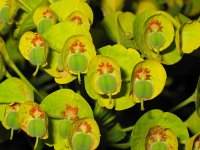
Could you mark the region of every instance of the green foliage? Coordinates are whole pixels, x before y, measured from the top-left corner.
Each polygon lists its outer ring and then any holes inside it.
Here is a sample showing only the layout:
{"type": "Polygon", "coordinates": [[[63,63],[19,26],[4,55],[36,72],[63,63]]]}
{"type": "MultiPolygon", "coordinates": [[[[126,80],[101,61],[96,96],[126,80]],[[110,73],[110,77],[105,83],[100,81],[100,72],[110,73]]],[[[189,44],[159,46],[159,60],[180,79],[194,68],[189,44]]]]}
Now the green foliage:
{"type": "Polygon", "coordinates": [[[167,110],[169,106],[158,107],[165,104],[159,101],[163,95],[167,95],[166,100],[173,99],[167,90],[170,83],[171,76],[169,68],[177,65],[173,64],[184,62],[183,55],[198,56],[200,44],[200,22],[198,17],[200,13],[199,1],[191,0],[186,1],[180,0],[139,0],[135,1],[127,0],[103,0],[97,1],[83,0],[1,0],[0,5],[0,119],[0,143],[17,136],[18,132],[22,132],[36,139],[33,149],[41,149],[52,146],[55,150],[83,150],[106,149],[155,150],[179,149],[183,147],[187,150],[199,149],[200,99],[200,93],[199,80],[193,94],[184,101],[170,110],[167,110]],[[186,119],[178,113],[173,112],[194,101],[195,103],[194,113],[186,115],[186,119]],[[137,103],[141,103],[141,110],[144,111],[144,103],[150,100],[155,101],[150,111],[149,105],[145,106],[149,112],[137,112],[137,103]],[[130,111],[134,110],[134,115],[123,116],[124,110],[130,111]],[[133,126],[128,127],[122,119],[127,119],[133,126]],[[37,67],[32,77],[32,66],[37,67]]]}

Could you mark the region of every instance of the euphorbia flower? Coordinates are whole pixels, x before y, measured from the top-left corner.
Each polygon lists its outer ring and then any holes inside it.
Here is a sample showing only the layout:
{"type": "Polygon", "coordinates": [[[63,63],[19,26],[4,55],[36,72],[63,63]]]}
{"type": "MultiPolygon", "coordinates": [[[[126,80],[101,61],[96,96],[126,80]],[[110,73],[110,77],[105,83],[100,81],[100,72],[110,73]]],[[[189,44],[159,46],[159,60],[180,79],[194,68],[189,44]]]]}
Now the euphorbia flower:
{"type": "Polygon", "coordinates": [[[40,65],[45,65],[46,63],[47,56],[48,52],[48,45],[47,43],[41,35],[37,33],[31,32],[33,31],[29,31],[25,33],[24,33],[21,38],[19,42],[19,49],[23,57],[29,61],[30,61],[30,63],[37,66],[37,70],[38,69],[40,65]]]}
{"type": "Polygon", "coordinates": [[[70,148],[75,149],[81,149],[82,147],[83,144],[85,146],[83,147],[89,150],[93,150],[97,148],[99,144],[100,140],[100,135],[99,128],[96,122],[93,118],[84,118],[86,119],[81,119],[74,122],[69,126],[68,133],[68,137],[70,148]]]}
{"type": "Polygon", "coordinates": [[[132,75],[130,93],[130,97],[137,103],[141,102],[141,108],[143,111],[143,101],[150,100],[157,96],[157,95],[161,93],[161,92],[164,87],[166,79],[166,73],[164,68],[159,62],[151,60],[145,60],[137,64],[133,70],[132,75]]]}
{"type": "Polygon", "coordinates": [[[47,138],[47,128],[48,124],[47,117],[43,109],[37,104],[33,102],[24,102],[26,103],[22,103],[19,110],[18,118],[19,124],[21,129],[29,135],[29,136],[39,138],[47,138]]]}
{"type": "Polygon", "coordinates": [[[52,25],[56,24],[56,19],[57,21],[56,15],[54,13],[49,7],[45,6],[40,6],[42,7],[38,7],[34,12],[33,17],[33,21],[34,23],[37,27],[38,32],[42,34],[43,33],[49,29],[52,25]]]}
{"type": "Polygon", "coordinates": [[[80,81],[80,74],[83,73],[83,74],[87,72],[89,63],[90,61],[96,54],[95,48],[92,42],[82,35],[76,35],[71,37],[65,42],[64,49],[63,47],[61,55],[62,57],[62,61],[65,69],[71,73],[79,76],[78,77],[79,83],[80,81]]]}
{"type": "Polygon", "coordinates": [[[103,95],[108,95],[110,100],[111,100],[111,96],[116,94],[120,91],[121,87],[121,75],[120,68],[116,61],[114,59],[104,56],[98,55],[92,59],[88,69],[88,72],[87,76],[90,76],[91,80],[90,83],[94,89],[94,91],[96,94],[103,95]]]}

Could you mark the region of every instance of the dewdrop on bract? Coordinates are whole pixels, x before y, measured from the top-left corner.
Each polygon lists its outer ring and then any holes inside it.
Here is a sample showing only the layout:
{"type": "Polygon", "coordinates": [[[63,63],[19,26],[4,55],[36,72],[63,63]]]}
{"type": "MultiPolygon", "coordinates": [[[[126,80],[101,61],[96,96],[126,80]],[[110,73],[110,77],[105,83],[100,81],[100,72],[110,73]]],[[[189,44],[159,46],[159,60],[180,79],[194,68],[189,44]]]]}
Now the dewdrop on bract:
{"type": "Polygon", "coordinates": [[[141,103],[141,110],[144,110],[143,103],[145,101],[150,100],[157,96],[157,95],[161,93],[161,92],[164,87],[166,79],[166,72],[164,68],[159,62],[152,60],[145,60],[137,64],[133,70],[132,75],[130,93],[130,97],[137,103],[141,103]]]}
{"type": "Polygon", "coordinates": [[[83,74],[87,72],[88,70],[88,66],[90,61],[96,54],[95,48],[92,42],[93,41],[91,41],[82,35],[74,35],[76,36],[71,36],[65,43],[64,47],[62,50],[61,55],[64,68],[65,69],[71,73],[75,75],[78,75],[78,79],[80,83],[80,74],[83,74]]]}
{"type": "MultiPolygon", "coordinates": [[[[35,33],[31,31],[28,31],[24,33],[20,39],[19,44],[19,48],[20,52],[24,58],[28,60],[31,64],[37,66],[37,69],[39,69],[39,66],[45,65],[48,53],[48,45],[47,43],[41,35],[37,33],[35,33]]],[[[35,71],[34,75],[36,73],[35,71]]]]}

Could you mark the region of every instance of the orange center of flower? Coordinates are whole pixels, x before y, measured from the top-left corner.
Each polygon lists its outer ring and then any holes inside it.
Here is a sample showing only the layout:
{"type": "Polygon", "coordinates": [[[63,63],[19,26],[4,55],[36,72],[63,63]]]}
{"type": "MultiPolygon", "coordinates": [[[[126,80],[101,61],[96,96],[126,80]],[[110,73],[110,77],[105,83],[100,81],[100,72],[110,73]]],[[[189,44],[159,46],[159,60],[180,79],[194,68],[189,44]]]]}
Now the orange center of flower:
{"type": "Polygon", "coordinates": [[[44,119],[44,113],[40,108],[36,106],[32,106],[32,107],[29,112],[32,117],[35,118],[39,118],[44,119]]]}
{"type": "Polygon", "coordinates": [[[51,19],[52,19],[52,13],[49,9],[45,9],[43,13],[44,18],[51,19]]]}
{"type": "Polygon", "coordinates": [[[82,20],[82,18],[78,16],[73,16],[75,17],[72,17],[71,21],[76,23],[80,25],[83,23],[82,20]]]}
{"type": "Polygon", "coordinates": [[[148,28],[150,31],[151,32],[162,32],[162,28],[164,27],[162,27],[160,22],[157,21],[159,20],[155,20],[151,21],[151,22],[148,28]]]}
{"type": "Polygon", "coordinates": [[[71,53],[75,53],[76,52],[81,53],[86,51],[85,47],[84,49],[85,45],[77,39],[72,43],[72,44],[70,48],[71,53]]]}
{"type": "Polygon", "coordinates": [[[61,113],[62,116],[66,117],[71,120],[77,120],[78,118],[78,108],[77,107],[73,107],[69,105],[67,105],[66,108],[66,110],[62,112],[61,113]]]}
{"type": "Polygon", "coordinates": [[[108,61],[107,63],[101,62],[103,63],[99,64],[99,66],[97,70],[101,76],[103,74],[112,73],[113,72],[113,68],[112,65],[110,65],[108,61]]]}
{"type": "Polygon", "coordinates": [[[135,77],[138,79],[143,80],[150,80],[150,75],[151,77],[150,72],[151,71],[147,68],[142,68],[138,69],[135,73],[135,77]]]}
{"type": "Polygon", "coordinates": [[[44,39],[41,37],[43,36],[41,36],[37,34],[36,34],[32,40],[31,43],[36,47],[43,47],[44,45],[44,39]]]}
{"type": "Polygon", "coordinates": [[[153,127],[155,128],[151,128],[149,133],[149,137],[152,142],[162,141],[162,142],[166,141],[166,137],[167,138],[165,133],[165,129],[158,127],[153,127]]]}
{"type": "Polygon", "coordinates": [[[90,133],[91,132],[91,128],[90,124],[89,124],[85,121],[83,122],[78,126],[77,131],[83,132],[86,133],[90,133]]]}

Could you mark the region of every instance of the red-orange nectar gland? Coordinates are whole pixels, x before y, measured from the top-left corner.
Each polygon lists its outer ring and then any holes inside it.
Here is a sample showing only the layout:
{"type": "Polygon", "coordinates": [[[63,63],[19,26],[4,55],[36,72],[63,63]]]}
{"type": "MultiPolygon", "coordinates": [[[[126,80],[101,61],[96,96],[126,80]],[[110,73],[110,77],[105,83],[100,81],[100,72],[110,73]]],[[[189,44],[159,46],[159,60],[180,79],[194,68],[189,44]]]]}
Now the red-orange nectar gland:
{"type": "Polygon", "coordinates": [[[148,28],[150,31],[151,32],[162,32],[162,28],[164,28],[160,25],[162,24],[157,20],[152,20],[148,28]]]}
{"type": "Polygon", "coordinates": [[[147,68],[141,68],[137,70],[134,75],[135,75],[136,78],[140,80],[150,80],[151,75],[150,74],[150,70],[147,68]]]}
{"type": "Polygon", "coordinates": [[[33,118],[37,118],[44,119],[45,116],[44,113],[43,109],[42,111],[40,107],[36,106],[32,106],[32,107],[29,112],[29,113],[32,117],[33,118]]]}
{"type": "Polygon", "coordinates": [[[77,130],[78,132],[91,133],[91,129],[92,129],[90,125],[91,124],[87,124],[89,123],[85,121],[83,122],[78,126],[77,130]]]}
{"type": "Polygon", "coordinates": [[[76,23],[80,25],[83,24],[82,18],[78,16],[75,16],[71,18],[71,21],[76,23]]]}
{"type": "Polygon", "coordinates": [[[110,65],[108,61],[107,63],[101,62],[103,63],[99,64],[99,68],[97,70],[101,76],[103,74],[112,73],[113,72],[113,68],[112,65],[110,65]]]}
{"type": "Polygon", "coordinates": [[[78,118],[78,108],[77,107],[73,107],[69,105],[66,105],[66,110],[62,112],[61,113],[62,116],[65,117],[66,117],[70,120],[77,120],[78,118]]]}
{"type": "Polygon", "coordinates": [[[77,39],[72,43],[72,44],[70,48],[71,53],[82,53],[86,51],[85,46],[84,44],[77,39]]]}
{"type": "Polygon", "coordinates": [[[35,47],[43,47],[44,45],[44,39],[42,38],[43,37],[37,34],[35,34],[35,35],[31,42],[34,46],[35,47]]]}
{"type": "Polygon", "coordinates": [[[166,129],[159,127],[153,127],[152,129],[151,127],[149,134],[149,138],[152,143],[159,141],[163,141],[162,142],[166,141],[167,137],[165,132],[166,130],[166,129]]]}
{"type": "Polygon", "coordinates": [[[51,11],[49,9],[45,9],[43,13],[43,17],[47,19],[52,19],[53,16],[51,11]]]}

